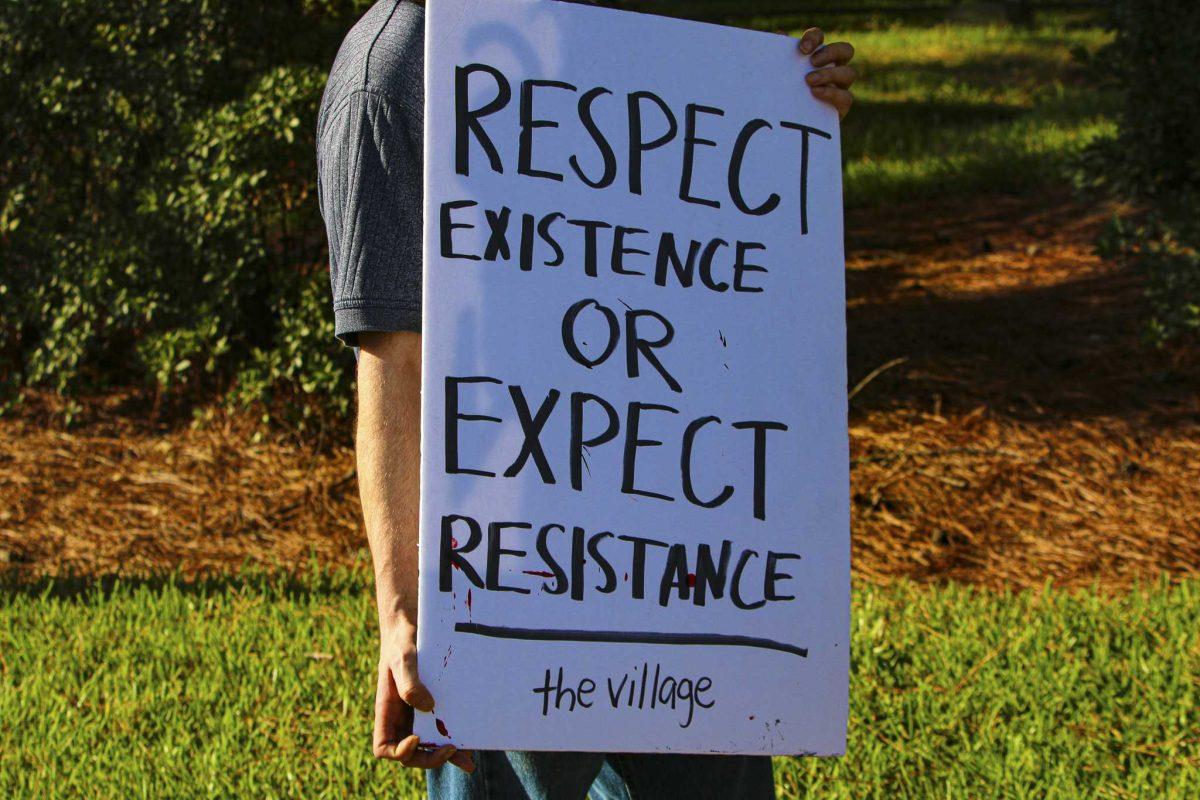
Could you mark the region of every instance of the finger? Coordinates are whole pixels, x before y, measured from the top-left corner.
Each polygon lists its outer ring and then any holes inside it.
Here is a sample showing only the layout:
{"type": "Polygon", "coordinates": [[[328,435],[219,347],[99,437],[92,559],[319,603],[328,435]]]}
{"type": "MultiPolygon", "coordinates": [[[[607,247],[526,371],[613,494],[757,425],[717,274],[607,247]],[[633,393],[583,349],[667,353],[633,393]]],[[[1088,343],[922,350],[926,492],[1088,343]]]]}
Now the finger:
{"type": "Polygon", "coordinates": [[[844,118],[853,104],[853,96],[850,91],[832,86],[819,86],[812,89],[813,94],[817,99],[832,104],[838,112],[840,118],[844,118]]]}
{"type": "Polygon", "coordinates": [[[840,88],[847,89],[852,85],[857,76],[856,70],[852,66],[842,65],[815,70],[806,76],[806,80],[810,86],[832,85],[840,88]]]}
{"type": "Polygon", "coordinates": [[[381,663],[378,670],[374,726],[372,740],[377,756],[381,749],[389,747],[412,735],[413,709],[403,701],[398,692],[390,669],[385,664],[381,663]]]}
{"type": "Polygon", "coordinates": [[[444,765],[452,759],[458,752],[457,748],[452,745],[445,745],[432,754],[433,768],[440,767],[444,765]]]}
{"type": "Polygon", "coordinates": [[[429,769],[434,766],[433,759],[434,753],[419,750],[404,759],[400,760],[402,766],[415,769],[429,769]]]}
{"type": "Polygon", "coordinates": [[[475,766],[472,755],[470,751],[463,751],[459,750],[449,760],[449,762],[468,774],[475,772],[475,766]]]}
{"type": "Polygon", "coordinates": [[[419,737],[411,734],[398,742],[382,742],[375,745],[373,751],[376,758],[405,762],[413,757],[420,743],[419,737]]]}
{"type": "Polygon", "coordinates": [[[830,44],[819,49],[812,57],[812,65],[818,67],[830,64],[846,64],[852,60],[855,52],[853,46],[845,42],[839,42],[830,44]]]}
{"type": "Polygon", "coordinates": [[[434,701],[430,692],[419,680],[402,678],[397,684],[397,690],[401,699],[408,705],[417,710],[428,713],[434,710],[434,701]]]}
{"type": "Polygon", "coordinates": [[[407,737],[395,746],[391,756],[397,760],[403,761],[411,757],[416,753],[420,743],[420,738],[416,735],[412,735],[407,737]]]}
{"type": "Polygon", "coordinates": [[[819,28],[814,27],[806,30],[802,35],[799,41],[799,48],[801,53],[805,55],[809,55],[819,48],[823,42],[824,36],[823,31],[819,28]]]}
{"type": "Polygon", "coordinates": [[[403,655],[398,663],[393,664],[392,673],[400,698],[411,707],[426,713],[431,712],[434,708],[434,699],[429,691],[420,680],[418,673],[416,651],[411,649],[403,655]]]}
{"type": "Polygon", "coordinates": [[[458,750],[452,745],[445,745],[432,752],[417,751],[408,758],[401,761],[404,766],[423,769],[433,769],[443,766],[458,750]]]}

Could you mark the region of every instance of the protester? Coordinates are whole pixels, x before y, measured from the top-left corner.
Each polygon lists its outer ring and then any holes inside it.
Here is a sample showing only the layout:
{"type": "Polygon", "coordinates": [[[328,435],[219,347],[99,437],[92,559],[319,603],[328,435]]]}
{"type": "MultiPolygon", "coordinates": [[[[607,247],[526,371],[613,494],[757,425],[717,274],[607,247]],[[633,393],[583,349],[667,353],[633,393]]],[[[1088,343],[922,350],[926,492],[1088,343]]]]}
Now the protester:
{"type": "MultiPolygon", "coordinates": [[[[449,745],[430,751],[412,734],[413,710],[430,711],[436,702],[419,678],[416,651],[421,364],[421,298],[424,8],[412,0],[379,0],[348,34],[330,73],[318,124],[318,163],[321,206],[328,234],[336,333],[345,343],[359,347],[357,463],[365,524],[374,561],[380,636],[373,749],[376,756],[427,770],[431,798],[581,798],[730,797],[775,797],[770,758],[714,755],[487,752],[467,753],[449,745]]],[[[823,44],[823,33],[814,27],[799,39],[796,73],[799,81],[802,55],[820,68],[806,78],[816,98],[832,104],[843,117],[852,104],[853,49],[848,43],[823,44]]]]}

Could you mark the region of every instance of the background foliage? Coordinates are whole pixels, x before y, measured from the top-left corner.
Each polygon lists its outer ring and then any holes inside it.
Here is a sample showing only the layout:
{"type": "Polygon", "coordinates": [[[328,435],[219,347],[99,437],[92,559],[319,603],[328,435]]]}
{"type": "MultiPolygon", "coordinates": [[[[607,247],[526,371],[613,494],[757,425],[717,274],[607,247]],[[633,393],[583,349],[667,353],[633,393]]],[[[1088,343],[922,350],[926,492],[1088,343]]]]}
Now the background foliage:
{"type": "Polygon", "coordinates": [[[156,402],[234,388],[238,397],[262,399],[279,392],[325,398],[319,405],[345,403],[347,376],[319,290],[324,267],[323,242],[315,197],[314,123],[325,74],[341,36],[367,3],[336,0],[278,0],[243,4],[228,0],[60,0],[36,4],[9,0],[0,7],[0,104],[3,108],[0,225],[0,374],[9,393],[19,386],[47,386],[69,396],[114,381],[144,381],[156,389],[156,402]]]}
{"type": "Polygon", "coordinates": [[[1110,254],[1125,254],[1148,273],[1148,293],[1152,308],[1149,335],[1156,342],[1200,332],[1200,103],[1200,71],[1197,67],[1197,52],[1200,47],[1200,4],[1158,0],[1120,0],[1114,5],[1112,21],[1116,36],[1106,53],[1124,97],[1116,137],[1099,142],[1091,151],[1091,178],[1129,202],[1139,214],[1115,222],[1104,244],[1110,254]]]}
{"type": "MultiPolygon", "coordinates": [[[[47,388],[69,399],[106,386],[139,384],[148,388],[155,412],[218,396],[258,404],[300,426],[345,416],[349,404],[352,361],[333,337],[326,287],[324,235],[315,200],[314,121],[325,74],[342,36],[371,0],[127,0],[49,0],[39,3],[0,0],[0,235],[0,398],[13,398],[24,387],[47,388]]],[[[878,0],[867,24],[880,31],[863,44],[861,101],[847,131],[847,201],[885,203],[953,191],[1028,189],[1062,170],[1064,158],[1107,129],[1104,103],[1086,86],[1038,84],[1035,67],[1045,55],[1094,45],[1095,34],[1057,27],[1020,35],[1001,28],[977,28],[977,54],[999,49],[1008,55],[1002,82],[980,72],[978,60],[933,38],[891,33],[888,15],[900,2],[878,0]],[[869,70],[890,60],[906,68],[872,90],[869,70]],[[932,141],[916,120],[934,120],[943,136],[932,141]]],[[[797,3],[737,4],[738,23],[779,28],[797,3]]],[[[625,5],[709,18],[731,13],[726,0],[685,3],[630,2],[625,5]]],[[[808,24],[836,25],[831,0],[801,4],[808,24]]],[[[1147,72],[1127,71],[1141,96],[1169,99],[1147,72]]],[[[936,21],[960,3],[926,3],[936,21]]],[[[1154,35],[1148,24],[1125,37],[1154,35]]],[[[1174,297],[1174,277],[1158,293],[1174,297]]],[[[1155,35],[1181,29],[1167,20],[1155,35]]]]}

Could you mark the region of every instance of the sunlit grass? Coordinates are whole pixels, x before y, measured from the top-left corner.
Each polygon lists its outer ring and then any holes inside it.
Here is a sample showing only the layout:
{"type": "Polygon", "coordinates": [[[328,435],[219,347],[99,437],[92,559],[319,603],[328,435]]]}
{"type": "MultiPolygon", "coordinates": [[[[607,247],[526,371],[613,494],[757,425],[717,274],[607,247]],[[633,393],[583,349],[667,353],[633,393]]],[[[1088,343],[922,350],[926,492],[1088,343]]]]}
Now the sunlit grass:
{"type": "Polygon", "coordinates": [[[847,204],[874,205],[951,193],[1030,190],[1064,180],[1073,156],[1094,137],[1112,133],[1115,99],[1111,90],[1102,86],[1100,71],[1087,66],[1083,57],[1096,52],[1110,36],[1098,27],[1045,26],[1027,30],[1002,26],[943,25],[926,28],[897,26],[881,30],[835,31],[830,36],[852,41],[858,50],[855,60],[861,75],[856,91],[858,102],[843,129],[847,204]]]}
{"type": "MultiPolygon", "coordinates": [[[[233,578],[196,587],[166,582],[74,591],[0,592],[0,798],[414,797],[420,793],[419,777],[390,763],[376,763],[368,753],[375,644],[370,584],[363,575],[316,575],[294,582],[265,577],[233,578]]],[[[848,756],[842,760],[776,760],[781,796],[825,798],[984,797],[1200,797],[1200,584],[1193,582],[1114,597],[1049,591],[1010,596],[959,588],[857,586],[854,596],[852,702],[848,756]]]]}
{"type": "MultiPolygon", "coordinates": [[[[73,592],[0,590],[0,798],[415,797],[422,790],[415,774],[371,759],[368,750],[375,641],[369,585],[361,575],[316,575],[292,584],[276,578],[231,578],[195,588],[166,582],[73,592]]],[[[776,771],[782,796],[834,798],[973,797],[1200,797],[1200,584],[1193,582],[1110,598],[1054,592],[1004,596],[960,588],[857,586],[855,597],[851,740],[844,761],[779,760],[776,771]]],[[[947,193],[1033,190],[1061,180],[1070,159],[1089,139],[1112,130],[1113,98],[1073,54],[1094,51],[1107,40],[1101,29],[1046,26],[1027,31],[996,27],[940,26],[833,32],[856,43],[862,79],[844,134],[848,203],[874,205],[947,193]]]]}

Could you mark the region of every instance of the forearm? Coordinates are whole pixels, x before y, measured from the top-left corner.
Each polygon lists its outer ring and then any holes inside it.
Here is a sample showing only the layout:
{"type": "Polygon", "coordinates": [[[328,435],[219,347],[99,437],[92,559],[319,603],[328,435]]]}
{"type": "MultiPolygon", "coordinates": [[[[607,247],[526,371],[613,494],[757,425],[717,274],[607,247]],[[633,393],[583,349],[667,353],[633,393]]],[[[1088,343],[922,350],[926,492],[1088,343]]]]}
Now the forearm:
{"type": "Polygon", "coordinates": [[[359,403],[356,440],[357,467],[364,520],[374,565],[380,628],[383,634],[416,625],[418,548],[420,433],[420,335],[413,333],[363,334],[358,369],[358,393],[359,403]]]}

